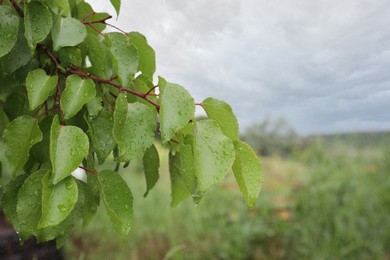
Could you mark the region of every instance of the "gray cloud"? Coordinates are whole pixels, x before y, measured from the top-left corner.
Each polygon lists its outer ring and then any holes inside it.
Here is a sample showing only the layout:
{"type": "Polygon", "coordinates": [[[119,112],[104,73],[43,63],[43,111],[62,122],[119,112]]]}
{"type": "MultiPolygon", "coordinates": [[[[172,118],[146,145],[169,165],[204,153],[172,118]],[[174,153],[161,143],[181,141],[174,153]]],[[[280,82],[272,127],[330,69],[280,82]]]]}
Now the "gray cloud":
{"type": "MultiPolygon", "coordinates": [[[[191,1],[173,0],[133,0],[123,1],[120,19],[114,23],[127,31],[141,31],[156,50],[158,61],[158,72],[169,80],[184,85],[198,102],[209,96],[226,100],[231,104],[243,128],[268,116],[285,116],[300,133],[347,131],[380,130],[390,129],[390,91],[390,75],[387,71],[390,66],[390,32],[387,28],[390,23],[390,2],[383,0],[304,0],[284,1],[254,0],[195,0],[191,1]]],[[[92,2],[98,10],[111,10],[107,0],[92,2]]]]}

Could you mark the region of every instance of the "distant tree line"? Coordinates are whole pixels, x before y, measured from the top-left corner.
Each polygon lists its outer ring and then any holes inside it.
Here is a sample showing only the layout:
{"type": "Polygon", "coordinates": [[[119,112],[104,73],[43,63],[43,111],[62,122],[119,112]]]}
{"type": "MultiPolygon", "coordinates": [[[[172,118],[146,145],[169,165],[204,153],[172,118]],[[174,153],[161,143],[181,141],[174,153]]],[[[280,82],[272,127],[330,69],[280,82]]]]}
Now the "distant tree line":
{"type": "Polygon", "coordinates": [[[309,152],[311,159],[317,156],[322,157],[323,149],[334,149],[338,147],[347,147],[357,149],[361,149],[371,147],[380,147],[382,148],[389,147],[390,141],[390,131],[343,133],[338,133],[321,135],[299,136],[285,118],[281,117],[275,119],[267,118],[261,122],[255,123],[243,131],[241,138],[251,145],[258,155],[263,156],[280,156],[284,158],[292,156],[305,157],[309,152]]]}
{"type": "Polygon", "coordinates": [[[306,142],[304,138],[300,137],[284,118],[280,117],[281,118],[273,119],[267,118],[263,121],[259,123],[254,124],[244,131],[242,135],[242,139],[249,143],[258,154],[262,156],[267,156],[278,155],[284,157],[289,157],[296,149],[300,149],[306,146],[306,142]]]}

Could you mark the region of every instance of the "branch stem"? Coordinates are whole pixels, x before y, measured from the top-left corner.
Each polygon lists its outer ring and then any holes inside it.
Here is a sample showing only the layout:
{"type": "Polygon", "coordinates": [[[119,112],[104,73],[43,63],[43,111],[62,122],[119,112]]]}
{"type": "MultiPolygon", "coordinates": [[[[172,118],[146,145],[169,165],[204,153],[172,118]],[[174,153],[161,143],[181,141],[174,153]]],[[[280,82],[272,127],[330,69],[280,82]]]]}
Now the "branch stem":
{"type": "Polygon", "coordinates": [[[24,14],[17,2],[14,0],[12,0],[11,3],[11,4],[14,8],[18,14],[21,18],[24,18],[24,14]]]}
{"type": "Polygon", "coordinates": [[[90,169],[83,166],[79,166],[79,168],[80,168],[95,175],[98,173],[90,169]]]}
{"type": "Polygon", "coordinates": [[[58,70],[60,63],[54,55],[47,46],[46,46],[42,44],[38,44],[38,48],[42,50],[43,50],[53,63],[56,67],[56,70],[58,70]]]}
{"type": "Polygon", "coordinates": [[[124,87],[109,80],[98,77],[85,72],[78,68],[74,66],[69,66],[72,70],[68,73],[78,75],[83,77],[93,79],[94,81],[110,85],[116,88],[120,91],[129,93],[139,97],[145,100],[154,106],[157,109],[158,113],[160,109],[160,105],[153,101],[154,100],[149,99],[145,93],[138,92],[124,87]]]}
{"type": "Polygon", "coordinates": [[[51,112],[54,111],[59,108],[58,106],[54,106],[54,107],[48,110],[47,110],[43,113],[36,117],[36,120],[40,120],[42,117],[47,115],[51,112]]]}

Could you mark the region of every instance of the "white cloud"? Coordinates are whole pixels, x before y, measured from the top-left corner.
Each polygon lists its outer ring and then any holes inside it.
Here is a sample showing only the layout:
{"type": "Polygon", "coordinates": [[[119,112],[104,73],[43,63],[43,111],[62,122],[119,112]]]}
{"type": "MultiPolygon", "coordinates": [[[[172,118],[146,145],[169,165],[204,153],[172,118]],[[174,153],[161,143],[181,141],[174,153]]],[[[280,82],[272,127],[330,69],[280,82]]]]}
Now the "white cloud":
{"type": "MultiPolygon", "coordinates": [[[[173,0],[135,0],[123,1],[120,19],[115,24],[128,31],[138,30],[145,35],[156,51],[158,59],[158,72],[169,80],[185,85],[198,102],[209,95],[228,101],[237,115],[241,124],[245,127],[268,116],[284,115],[300,133],[367,130],[380,129],[390,129],[390,117],[384,115],[390,108],[387,91],[390,83],[390,75],[387,71],[390,64],[390,31],[386,29],[390,23],[390,3],[386,0],[296,0],[292,1],[246,0],[195,0],[191,1],[173,0]]],[[[94,6],[100,10],[112,10],[108,0],[93,0],[94,6]]]]}

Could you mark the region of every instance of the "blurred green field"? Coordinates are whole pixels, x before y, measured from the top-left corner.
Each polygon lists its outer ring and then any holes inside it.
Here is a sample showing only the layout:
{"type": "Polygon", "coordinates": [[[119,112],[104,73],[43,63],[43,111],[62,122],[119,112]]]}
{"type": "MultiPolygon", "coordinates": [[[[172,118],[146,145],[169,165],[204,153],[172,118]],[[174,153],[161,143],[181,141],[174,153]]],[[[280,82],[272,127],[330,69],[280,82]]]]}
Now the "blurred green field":
{"type": "MultiPolygon", "coordinates": [[[[288,158],[276,154],[261,159],[264,171],[264,186],[255,209],[248,209],[234,181],[234,177],[230,172],[224,181],[210,190],[197,207],[189,198],[176,208],[170,208],[170,183],[167,162],[167,150],[160,149],[161,160],[160,179],[156,187],[149,193],[148,197],[143,198],[146,187],[141,164],[135,161],[126,169],[121,169],[120,173],[127,181],[133,193],[135,203],[133,228],[126,243],[120,244],[116,238],[103,207],[99,208],[98,214],[86,228],[78,228],[63,249],[67,259],[390,259],[390,150],[384,149],[376,144],[357,148],[343,142],[330,146],[323,142],[317,141],[292,152],[288,158]]],[[[114,164],[105,167],[115,168],[114,164]]]]}

